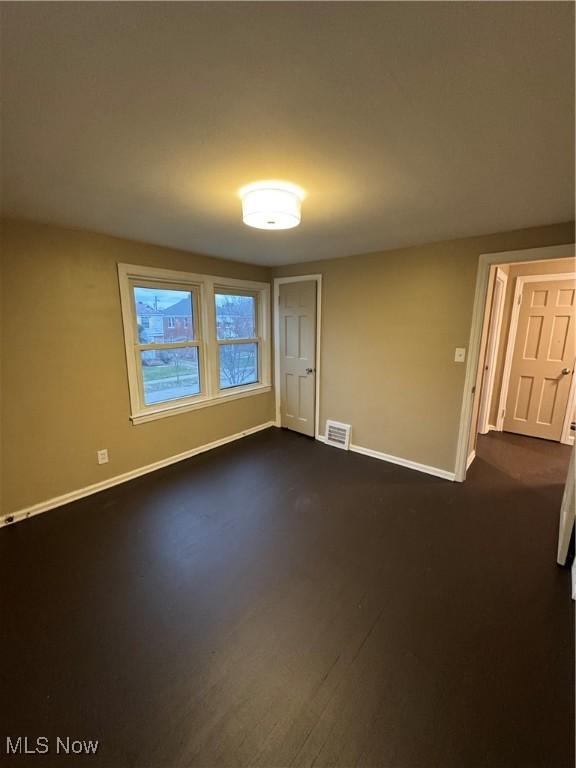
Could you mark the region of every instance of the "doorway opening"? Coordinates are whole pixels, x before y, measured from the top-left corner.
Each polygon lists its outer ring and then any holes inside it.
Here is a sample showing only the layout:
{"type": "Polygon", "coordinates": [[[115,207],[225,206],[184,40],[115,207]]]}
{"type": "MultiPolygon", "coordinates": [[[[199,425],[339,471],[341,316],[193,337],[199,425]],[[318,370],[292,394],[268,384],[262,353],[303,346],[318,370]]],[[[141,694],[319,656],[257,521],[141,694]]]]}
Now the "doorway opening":
{"type": "MultiPolygon", "coordinates": [[[[475,388],[475,407],[473,411],[467,465],[473,462],[479,437],[494,432],[503,432],[565,445],[574,445],[574,436],[570,428],[575,419],[576,311],[576,272],[573,258],[563,258],[539,261],[502,263],[490,266],[475,388]]],[[[547,453],[554,450],[548,445],[547,453]]]]}
{"type": "MultiPolygon", "coordinates": [[[[490,433],[499,431],[502,410],[506,411],[506,407],[500,408],[500,399],[516,394],[525,405],[530,388],[527,381],[528,375],[520,372],[516,383],[521,385],[519,390],[502,389],[502,377],[512,318],[512,306],[518,285],[515,278],[548,273],[555,268],[557,275],[576,272],[575,244],[567,244],[538,248],[480,255],[479,260],[467,365],[466,370],[455,466],[455,480],[465,481],[467,469],[474,460],[478,432],[485,434],[486,425],[490,433]],[[502,317],[491,318],[495,290],[506,296],[504,310],[496,294],[495,309],[502,317]],[[496,348],[496,366],[492,365],[492,371],[486,371],[486,355],[488,354],[488,366],[495,355],[496,348]],[[557,262],[554,268],[548,265],[552,262],[557,262]],[[490,329],[493,338],[489,344],[490,329]],[[479,416],[483,414],[483,421],[479,422],[479,416]]],[[[547,379],[560,377],[565,380],[558,391],[559,381],[546,383],[545,389],[537,394],[543,398],[543,405],[549,409],[552,402],[555,418],[559,412],[553,396],[556,392],[565,393],[569,384],[568,399],[574,398],[574,361],[569,365],[562,364],[554,376],[547,374],[543,377],[547,379]],[[562,368],[570,368],[570,373],[562,374],[562,368]]],[[[550,335],[557,339],[564,324],[567,352],[574,333],[574,304],[562,312],[566,319],[558,321],[557,326],[550,335]]],[[[572,442],[569,415],[562,423],[562,432],[568,444],[572,442]]],[[[537,333],[537,320],[531,321],[528,317],[525,321],[533,326],[528,329],[531,344],[537,333]]],[[[566,303],[566,293],[559,300],[566,303]]],[[[543,301],[537,295],[534,302],[543,301]]],[[[513,333],[517,336],[517,326],[513,333]]],[[[545,330],[542,324],[541,333],[545,330]]]]}
{"type": "Polygon", "coordinates": [[[320,435],[320,347],[321,297],[322,275],[316,274],[274,279],[274,342],[276,413],[276,426],[283,427],[317,439],[320,435]]]}
{"type": "Polygon", "coordinates": [[[500,470],[504,482],[513,482],[550,496],[552,514],[560,514],[558,562],[564,564],[569,560],[568,547],[574,528],[574,429],[576,425],[576,267],[573,245],[481,257],[470,347],[470,367],[467,371],[467,397],[462,410],[469,407],[467,432],[461,429],[458,460],[465,463],[457,466],[457,479],[464,480],[467,471],[480,474],[487,463],[500,470]],[[564,486],[564,501],[559,500],[564,486]]]}

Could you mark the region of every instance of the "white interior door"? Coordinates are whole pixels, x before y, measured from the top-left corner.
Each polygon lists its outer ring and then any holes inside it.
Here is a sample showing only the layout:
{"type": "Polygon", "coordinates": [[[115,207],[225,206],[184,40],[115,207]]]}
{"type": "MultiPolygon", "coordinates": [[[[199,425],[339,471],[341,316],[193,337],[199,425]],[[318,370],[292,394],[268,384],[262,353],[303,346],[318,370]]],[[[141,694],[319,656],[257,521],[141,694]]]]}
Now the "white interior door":
{"type": "Polygon", "coordinates": [[[573,448],[562,502],[561,506],[560,517],[557,562],[563,566],[566,562],[572,531],[576,518],[575,489],[576,468],[575,463],[575,455],[576,449],[573,448]]]}
{"type": "Polygon", "coordinates": [[[279,343],[280,405],[281,425],[309,436],[314,436],[315,415],[316,367],[316,281],[300,281],[279,284],[279,343]]]}
{"type": "Polygon", "coordinates": [[[507,431],[557,441],[561,440],[575,361],[575,304],[576,286],[574,280],[527,282],[523,289],[513,354],[503,428],[507,431]]]}

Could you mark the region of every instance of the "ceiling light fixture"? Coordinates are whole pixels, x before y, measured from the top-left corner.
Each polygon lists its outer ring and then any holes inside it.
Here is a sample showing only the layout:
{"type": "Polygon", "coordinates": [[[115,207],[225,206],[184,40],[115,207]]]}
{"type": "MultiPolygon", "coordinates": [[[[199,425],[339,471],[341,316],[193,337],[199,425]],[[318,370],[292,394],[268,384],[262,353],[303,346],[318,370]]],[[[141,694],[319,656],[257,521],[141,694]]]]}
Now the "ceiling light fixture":
{"type": "Polygon", "coordinates": [[[239,193],[242,200],[242,208],[243,220],[246,225],[261,229],[289,229],[299,225],[301,217],[301,202],[304,197],[304,191],[297,186],[283,181],[268,180],[256,182],[242,188],[239,193]]]}

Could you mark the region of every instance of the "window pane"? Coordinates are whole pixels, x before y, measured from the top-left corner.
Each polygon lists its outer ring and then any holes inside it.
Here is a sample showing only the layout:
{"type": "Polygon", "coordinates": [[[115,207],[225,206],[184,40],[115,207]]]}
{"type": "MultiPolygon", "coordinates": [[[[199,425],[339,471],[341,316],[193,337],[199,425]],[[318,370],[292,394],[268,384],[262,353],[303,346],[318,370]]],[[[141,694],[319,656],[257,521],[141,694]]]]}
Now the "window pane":
{"type": "Polygon", "coordinates": [[[200,390],[200,383],[198,359],[198,350],[195,346],[182,348],[140,351],[141,357],[145,404],[148,405],[198,394],[200,390]]]}
{"type": "Polygon", "coordinates": [[[171,289],[142,287],[136,286],[134,290],[134,297],[137,320],[139,343],[174,343],[194,340],[193,304],[191,292],[171,289]]]}
{"type": "Polygon", "coordinates": [[[217,338],[222,339],[252,338],[256,337],[256,301],[254,296],[223,294],[215,294],[217,338]]]}
{"type": "Polygon", "coordinates": [[[246,344],[224,344],[219,346],[220,362],[220,388],[223,389],[258,382],[258,355],[256,343],[248,343],[246,344]]]}

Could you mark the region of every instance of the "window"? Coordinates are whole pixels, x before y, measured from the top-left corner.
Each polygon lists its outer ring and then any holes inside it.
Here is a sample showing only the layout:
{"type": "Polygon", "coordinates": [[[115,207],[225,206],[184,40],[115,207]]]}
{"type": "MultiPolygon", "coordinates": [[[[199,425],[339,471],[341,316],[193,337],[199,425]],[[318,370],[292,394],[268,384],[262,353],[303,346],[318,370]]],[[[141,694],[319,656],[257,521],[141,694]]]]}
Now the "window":
{"type": "Polygon", "coordinates": [[[270,390],[269,305],[269,284],[218,278],[159,269],[119,264],[119,273],[128,373],[132,422],[136,423],[270,390]]]}
{"type": "MultiPolygon", "coordinates": [[[[200,341],[194,330],[192,319],[195,313],[194,306],[197,302],[195,289],[183,290],[166,286],[151,286],[146,282],[133,281],[131,287],[136,311],[144,305],[147,309],[147,324],[140,323],[138,327],[138,339],[135,347],[140,356],[137,364],[140,374],[143,405],[147,406],[200,394],[200,341]],[[167,313],[176,310],[185,314],[190,323],[183,334],[164,334],[164,320],[167,313]]],[[[175,329],[174,317],[168,315],[167,329],[175,329]]]]}
{"type": "Polygon", "coordinates": [[[257,336],[257,297],[253,295],[217,292],[215,296],[216,327],[218,344],[219,380],[220,390],[240,386],[258,381],[259,355],[260,340],[257,336]]]}

